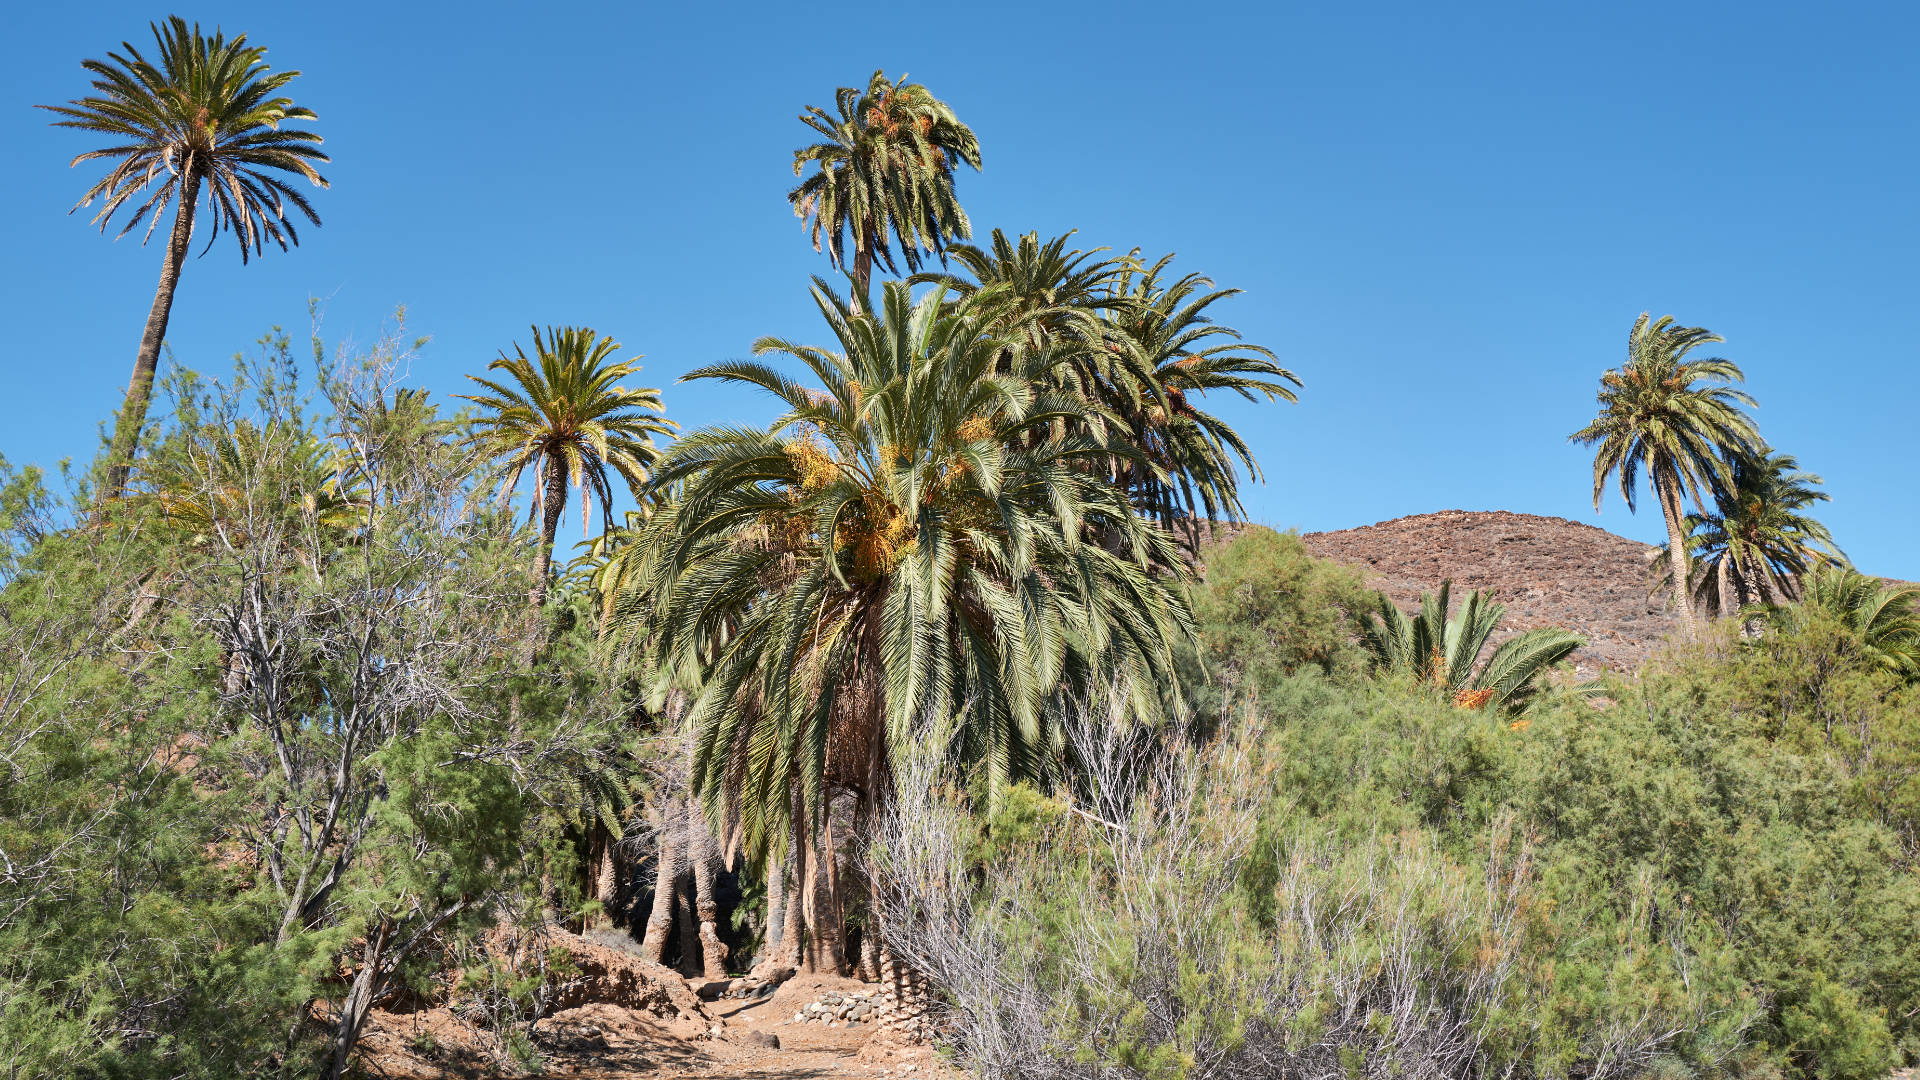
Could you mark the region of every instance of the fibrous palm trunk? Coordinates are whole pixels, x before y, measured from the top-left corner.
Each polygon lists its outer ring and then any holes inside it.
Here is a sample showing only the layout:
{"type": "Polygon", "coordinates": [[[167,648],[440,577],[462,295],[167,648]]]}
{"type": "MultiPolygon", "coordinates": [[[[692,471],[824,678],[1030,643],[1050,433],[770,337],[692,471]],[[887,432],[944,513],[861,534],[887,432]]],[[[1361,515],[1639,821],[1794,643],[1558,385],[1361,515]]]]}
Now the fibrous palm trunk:
{"type": "Polygon", "coordinates": [[[785,926],[786,882],[787,877],[785,863],[769,855],[765,864],[767,909],[763,940],[756,967],[760,964],[776,963],[785,926]]]}
{"type": "Polygon", "coordinates": [[[564,464],[559,458],[550,455],[545,459],[546,475],[543,479],[541,514],[541,532],[533,567],[534,580],[530,593],[530,601],[535,608],[542,607],[547,589],[552,552],[566,497],[566,473],[564,464]]]}
{"type": "Polygon", "coordinates": [[[693,913],[697,921],[697,936],[700,958],[698,966],[708,980],[726,978],[727,946],[721,941],[717,932],[718,906],[714,890],[719,862],[719,855],[712,832],[698,803],[690,800],[688,824],[688,843],[693,885],[693,913]]]}
{"type": "Polygon", "coordinates": [[[817,973],[840,975],[846,971],[844,943],[845,935],[844,913],[839,902],[830,829],[816,830],[808,849],[808,865],[805,877],[808,902],[808,968],[817,973]]]}
{"type": "Polygon", "coordinates": [[[689,894],[691,883],[684,874],[675,892],[674,915],[679,937],[680,948],[679,973],[690,978],[698,975],[704,970],[694,908],[689,894]]]}
{"type": "Polygon", "coordinates": [[[674,899],[681,874],[684,868],[684,833],[680,822],[671,818],[664,825],[660,834],[656,852],[657,868],[655,891],[641,947],[642,959],[655,964],[662,963],[668,936],[672,931],[674,919],[674,899]]]}
{"type": "Polygon", "coordinates": [[[200,178],[197,169],[189,168],[182,184],[160,276],[126,393],[116,421],[110,448],[108,474],[103,496],[110,499],[124,495],[144,419],[150,404],[159,355],[170,320],[170,312],[183,264],[191,243],[200,178]]]}
{"type": "Polygon", "coordinates": [[[865,231],[854,237],[855,253],[853,278],[855,287],[851,299],[852,310],[857,314],[866,313],[865,309],[874,259],[873,252],[876,242],[873,237],[874,223],[870,217],[865,222],[865,231]]]}
{"type": "Polygon", "coordinates": [[[870,871],[866,876],[866,920],[863,926],[857,977],[866,982],[879,982],[882,976],[884,956],[879,918],[881,907],[881,898],[878,892],[878,883],[870,871]]]}
{"type": "Polygon", "coordinates": [[[809,895],[806,885],[808,869],[808,831],[806,827],[803,797],[796,785],[789,797],[790,831],[787,856],[788,890],[786,895],[783,924],[779,933],[778,944],[771,956],[773,965],[799,970],[805,961],[805,944],[809,895]]]}
{"type": "Polygon", "coordinates": [[[1669,558],[1672,571],[1674,601],[1679,611],[1683,632],[1689,639],[1697,637],[1700,629],[1698,615],[1690,597],[1691,563],[1683,521],[1682,493],[1678,475],[1671,463],[1656,459],[1651,470],[1664,516],[1669,538],[1669,558]]]}
{"type": "Polygon", "coordinates": [[[1734,566],[1732,573],[1738,610],[1743,617],[1742,633],[1745,638],[1756,638],[1760,636],[1762,624],[1759,618],[1748,613],[1754,606],[1771,601],[1771,590],[1766,583],[1764,567],[1757,565],[1743,566],[1734,566]]]}
{"type": "Polygon", "coordinates": [[[603,926],[609,923],[618,898],[619,871],[616,852],[619,838],[599,822],[595,822],[592,828],[599,856],[594,861],[594,886],[593,893],[601,908],[598,920],[603,926]]]}

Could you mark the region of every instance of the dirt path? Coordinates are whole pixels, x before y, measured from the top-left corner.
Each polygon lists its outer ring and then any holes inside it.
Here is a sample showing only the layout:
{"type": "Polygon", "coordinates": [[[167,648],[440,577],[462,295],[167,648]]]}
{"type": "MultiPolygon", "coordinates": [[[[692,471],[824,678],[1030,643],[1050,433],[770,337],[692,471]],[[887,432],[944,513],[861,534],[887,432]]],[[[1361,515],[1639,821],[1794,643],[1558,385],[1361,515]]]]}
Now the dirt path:
{"type": "MultiPolygon", "coordinates": [[[[828,991],[872,989],[850,980],[801,976],[785,985],[774,996],[758,1001],[725,1000],[707,1005],[716,1022],[706,1027],[687,1021],[676,1022],[606,1004],[591,1004],[558,1013],[535,1024],[534,1042],[543,1060],[536,1075],[599,1080],[713,1080],[736,1077],[794,1080],[833,1077],[889,1077],[904,1080],[953,1080],[957,1075],[929,1048],[905,1046],[873,1038],[872,1024],[853,1024],[835,1028],[792,1020],[799,1007],[828,991]]],[[[445,1080],[506,1075],[484,1034],[441,1008],[406,1014],[376,1013],[374,1026],[362,1040],[362,1068],[367,1076],[407,1080],[445,1080]]]]}

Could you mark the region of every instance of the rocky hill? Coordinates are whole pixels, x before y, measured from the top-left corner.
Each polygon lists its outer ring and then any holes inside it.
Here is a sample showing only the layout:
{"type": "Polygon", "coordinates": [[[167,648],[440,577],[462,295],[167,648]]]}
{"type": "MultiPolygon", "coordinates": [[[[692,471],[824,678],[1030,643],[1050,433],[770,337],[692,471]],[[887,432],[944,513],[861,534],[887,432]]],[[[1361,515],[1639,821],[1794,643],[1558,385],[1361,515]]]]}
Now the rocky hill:
{"type": "Polygon", "coordinates": [[[1529,627],[1562,626],[1584,636],[1589,643],[1573,656],[1580,678],[1596,676],[1601,669],[1628,670],[1638,667],[1679,623],[1660,596],[1651,596],[1650,559],[1657,549],[1588,525],[1559,518],[1513,513],[1451,510],[1405,517],[1355,529],[1305,534],[1301,539],[1317,554],[1359,567],[1368,574],[1370,583],[1407,610],[1415,610],[1420,595],[1451,577],[1457,594],[1473,588],[1491,589],[1508,612],[1495,642],[1529,627]]]}

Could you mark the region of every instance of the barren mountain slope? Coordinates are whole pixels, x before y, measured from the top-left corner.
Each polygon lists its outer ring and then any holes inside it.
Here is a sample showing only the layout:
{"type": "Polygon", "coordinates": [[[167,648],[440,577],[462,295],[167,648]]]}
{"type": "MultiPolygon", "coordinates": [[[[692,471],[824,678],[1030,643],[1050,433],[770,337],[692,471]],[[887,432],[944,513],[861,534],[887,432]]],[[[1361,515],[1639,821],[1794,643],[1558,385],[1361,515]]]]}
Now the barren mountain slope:
{"type": "Polygon", "coordinates": [[[1521,630],[1548,625],[1565,627],[1587,638],[1588,644],[1573,656],[1580,678],[1596,676],[1602,668],[1627,671],[1639,666],[1678,624],[1661,597],[1650,596],[1649,546],[1597,528],[1560,518],[1513,513],[1451,510],[1405,517],[1355,529],[1305,534],[1302,539],[1314,553],[1365,569],[1372,584],[1406,610],[1415,610],[1419,595],[1451,577],[1457,597],[1468,589],[1489,588],[1508,611],[1495,643],[1521,630]]]}

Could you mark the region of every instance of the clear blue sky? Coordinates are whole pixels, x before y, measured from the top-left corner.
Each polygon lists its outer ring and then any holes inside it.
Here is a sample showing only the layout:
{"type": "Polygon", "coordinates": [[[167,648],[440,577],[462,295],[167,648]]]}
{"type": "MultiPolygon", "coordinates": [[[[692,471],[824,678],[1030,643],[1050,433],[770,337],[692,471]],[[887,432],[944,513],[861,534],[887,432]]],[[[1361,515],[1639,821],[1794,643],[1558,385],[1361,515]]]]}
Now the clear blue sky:
{"type": "MultiPolygon", "coordinates": [[[[267,44],[272,65],[304,70],[291,92],[319,113],[334,187],[315,198],[326,222],[297,249],[242,267],[227,241],[187,265],[169,336],[180,362],[215,371],[273,323],[303,335],[307,297],[327,299],[327,336],[371,339],[394,306],[406,304],[411,330],[432,335],[412,379],[444,397],[534,323],[589,323],[645,355],[645,375],[684,424],[764,419],[766,406],[736,390],[672,382],[689,367],[743,354],[756,335],[824,336],[805,294],[808,274],[825,271],[784,202],[800,109],[881,67],[925,82],[980,134],[986,168],[959,183],[976,230],[1078,230],[1084,244],[1163,251],[1247,294],[1215,310],[1303,376],[1300,405],[1220,406],[1249,436],[1269,474],[1248,500],[1257,520],[1314,531],[1451,507],[1559,514],[1649,541],[1663,535],[1650,495],[1632,517],[1614,494],[1593,514],[1587,457],[1564,438],[1590,418],[1597,375],[1620,361],[1627,327],[1643,309],[1714,329],[1748,374],[1764,435],[1828,479],[1827,522],[1864,570],[1920,579],[1920,499],[1914,488],[1920,228],[1920,15],[1909,5],[1724,4],[1074,5],[418,5],[345,1],[318,5],[204,4],[180,13],[267,44]]],[[[0,204],[9,207],[0,258],[0,307],[8,331],[0,451],[17,463],[87,456],[126,384],[161,250],[103,238],[66,210],[97,173],[65,166],[89,142],[32,108],[86,92],[79,61],[135,39],[167,8],[106,3],[23,5],[10,20],[15,48],[0,73],[0,204]]]]}

